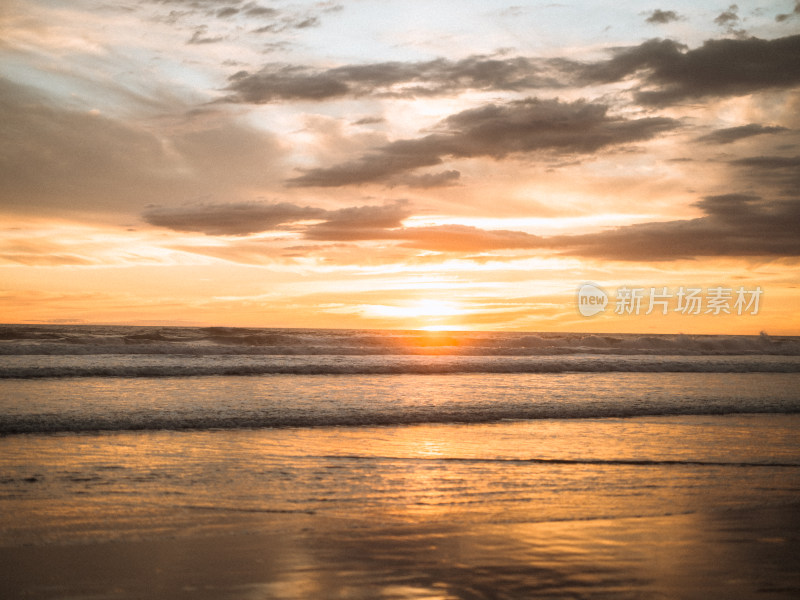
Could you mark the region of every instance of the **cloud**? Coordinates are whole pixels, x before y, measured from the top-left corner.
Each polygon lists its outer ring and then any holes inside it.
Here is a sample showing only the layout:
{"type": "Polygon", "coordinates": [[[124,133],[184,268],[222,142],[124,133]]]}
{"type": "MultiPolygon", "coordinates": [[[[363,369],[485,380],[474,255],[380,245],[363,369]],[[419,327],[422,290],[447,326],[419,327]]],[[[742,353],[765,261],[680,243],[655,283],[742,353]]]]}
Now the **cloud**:
{"type": "Polygon", "coordinates": [[[250,5],[243,10],[247,15],[255,17],[259,17],[263,16],[268,17],[274,17],[278,15],[279,11],[273,8],[269,7],[263,7],[259,5],[250,5]]]}
{"type": "Polygon", "coordinates": [[[211,36],[207,35],[208,26],[203,25],[196,28],[191,37],[186,43],[192,45],[218,43],[224,39],[224,36],[211,36]]]}
{"type": "Polygon", "coordinates": [[[400,200],[380,206],[365,206],[351,207],[328,212],[324,222],[307,227],[304,234],[306,239],[330,241],[349,241],[379,239],[387,239],[387,231],[401,227],[403,220],[413,215],[407,201],[400,200]]]}
{"type": "Polygon", "coordinates": [[[663,106],[706,97],[738,96],[770,89],[791,87],[800,84],[800,35],[769,40],[756,38],[708,40],[701,47],[691,50],[671,40],[650,40],[638,46],[617,50],[610,60],[572,68],[583,70],[579,77],[585,82],[606,83],[618,82],[636,74],[641,75],[642,83],[635,95],[637,102],[652,106],[663,106]]]}
{"type": "Polygon", "coordinates": [[[0,78],[0,109],[7,123],[0,130],[0,146],[14,151],[0,153],[0,178],[3,182],[3,205],[5,209],[14,208],[26,210],[47,205],[54,208],[68,207],[71,211],[93,204],[92,196],[103,194],[103,204],[112,209],[118,207],[127,191],[143,181],[164,183],[163,169],[168,160],[158,139],[147,132],[103,116],[86,112],[69,110],[47,101],[32,89],[0,78]]]}
{"type": "Polygon", "coordinates": [[[721,26],[727,27],[731,27],[734,23],[738,23],[740,19],[737,13],[739,7],[735,4],[733,4],[725,11],[724,11],[714,19],[715,23],[721,26]]]}
{"type": "Polygon", "coordinates": [[[135,120],[128,122],[92,111],[73,110],[27,87],[0,78],[0,109],[8,124],[0,129],[0,146],[14,150],[0,154],[0,178],[3,182],[3,210],[8,212],[73,216],[81,212],[120,214],[131,208],[138,214],[144,205],[221,194],[235,202],[247,191],[266,188],[276,180],[276,173],[281,167],[282,147],[273,136],[222,112],[206,111],[166,114],[154,124],[135,120]]]}
{"type": "Polygon", "coordinates": [[[403,240],[403,246],[413,248],[442,252],[483,252],[514,249],[527,249],[542,248],[548,246],[542,238],[524,232],[507,230],[486,230],[470,226],[452,225],[407,228],[394,233],[390,239],[403,240]]]}
{"type": "Polygon", "coordinates": [[[789,157],[777,156],[756,156],[733,160],[729,163],[736,168],[737,176],[752,186],[761,189],[769,187],[777,189],[779,193],[790,196],[800,196],[800,156],[789,157]]]}
{"type": "Polygon", "coordinates": [[[679,20],[680,18],[676,12],[672,11],[667,11],[656,9],[650,13],[646,21],[647,23],[654,24],[665,24],[670,22],[679,20]]]}
{"type": "Polygon", "coordinates": [[[328,211],[307,206],[303,207],[288,203],[267,204],[251,202],[247,203],[213,204],[199,204],[191,206],[173,207],[153,207],[144,212],[142,217],[149,224],[180,231],[202,232],[208,235],[245,235],[272,230],[280,225],[305,220],[322,218],[328,211]]]}
{"type": "Polygon", "coordinates": [[[403,220],[412,215],[407,200],[398,200],[381,205],[367,205],[331,210],[308,206],[301,206],[287,202],[269,204],[257,202],[196,204],[177,207],[154,206],[143,212],[141,217],[149,224],[178,231],[199,232],[210,235],[239,236],[278,230],[282,226],[316,219],[322,222],[294,228],[299,231],[303,231],[307,239],[334,241],[384,239],[385,231],[401,227],[403,220]]]}
{"type": "Polygon", "coordinates": [[[563,87],[556,61],[538,60],[522,57],[498,58],[479,55],[456,61],[441,59],[413,63],[391,62],[344,66],[323,70],[318,70],[295,65],[268,64],[256,73],[241,71],[230,77],[228,90],[234,93],[226,99],[232,102],[260,104],[288,100],[303,100],[318,101],[344,97],[357,97],[369,95],[384,95],[404,97],[443,95],[468,90],[492,90],[515,91],[538,88],[563,87]]]}
{"type": "Polygon", "coordinates": [[[278,33],[294,29],[305,29],[319,26],[321,22],[319,18],[315,16],[291,16],[284,17],[281,21],[260,27],[253,30],[252,33],[278,33]]]}
{"type": "MultiPolygon", "coordinates": [[[[235,15],[239,13],[239,9],[231,7],[227,7],[219,10],[215,15],[219,18],[226,18],[235,15]]],[[[251,14],[253,13],[248,13],[251,14]]]]}
{"type": "MultiPolygon", "coordinates": [[[[800,256],[800,199],[766,201],[757,195],[732,193],[705,197],[694,205],[705,213],[699,218],[636,224],[590,234],[543,237],[521,231],[484,229],[461,225],[406,227],[404,223],[413,213],[407,201],[399,200],[381,205],[368,205],[329,210],[290,204],[223,204],[149,210],[142,216],[148,223],[180,231],[200,231],[209,235],[243,235],[279,229],[284,224],[299,223],[292,229],[308,241],[330,243],[378,241],[396,243],[397,247],[464,255],[505,251],[529,251],[538,254],[557,254],[602,260],[629,261],[665,261],[720,256],[800,256]],[[313,219],[321,222],[303,225],[298,222],[313,219]]],[[[237,260],[264,260],[278,251],[259,242],[220,248],[175,247],[182,250],[237,260]]],[[[330,246],[317,246],[319,251],[330,246]]],[[[800,163],[800,157],[791,164],[800,163]]]]}
{"type": "Polygon", "coordinates": [[[435,173],[427,173],[419,175],[406,175],[395,179],[395,183],[410,187],[424,189],[456,185],[460,178],[460,172],[456,170],[448,170],[435,173]]]}
{"type": "Polygon", "coordinates": [[[800,200],[766,202],[757,196],[745,194],[728,194],[705,197],[695,204],[707,214],[695,219],[631,225],[604,232],[575,236],[563,236],[547,240],[564,254],[610,260],[633,261],[653,261],[686,259],[703,256],[800,256],[800,200]]]}
{"type": "Polygon", "coordinates": [[[795,16],[800,15],[800,0],[798,0],[795,4],[794,10],[790,13],[786,14],[780,14],[776,16],[775,20],[778,22],[784,22],[791,18],[795,16]]]}
{"type": "Polygon", "coordinates": [[[379,181],[391,183],[393,177],[414,169],[441,164],[445,157],[463,158],[484,157],[500,159],[513,154],[546,151],[560,154],[591,153],[603,148],[650,139],[659,134],[677,128],[678,122],[672,119],[654,117],[630,120],[607,115],[607,105],[583,101],[567,102],[529,98],[504,104],[491,104],[461,112],[446,118],[435,129],[443,131],[415,139],[398,140],[366,154],[356,160],[328,168],[308,169],[304,174],[288,181],[289,185],[300,187],[318,186],[333,187],[379,181]]]}
{"type": "Polygon", "coordinates": [[[787,128],[779,126],[765,126],[757,124],[747,124],[749,125],[720,129],[712,132],[696,139],[699,141],[711,144],[728,144],[744,138],[760,135],[788,131],[787,128]]]}
{"type": "MultiPolygon", "coordinates": [[[[581,63],[565,58],[506,57],[477,55],[456,61],[441,58],[422,62],[385,62],[320,69],[288,64],[268,64],[257,72],[240,71],[229,77],[227,102],[260,104],[294,100],[317,101],[366,96],[410,98],[424,96],[439,96],[473,90],[510,92],[540,89],[556,89],[619,82],[637,75],[642,79],[634,97],[639,102],[653,107],[712,96],[742,95],[767,89],[790,87],[800,83],[800,68],[796,59],[800,50],[800,35],[769,40],[756,38],[708,40],[695,50],[670,39],[652,39],[634,47],[617,48],[609,60],[581,63]]],[[[680,17],[671,11],[654,11],[647,21],[664,22],[680,17]]],[[[726,23],[735,22],[730,15],[723,18],[726,23]]]]}

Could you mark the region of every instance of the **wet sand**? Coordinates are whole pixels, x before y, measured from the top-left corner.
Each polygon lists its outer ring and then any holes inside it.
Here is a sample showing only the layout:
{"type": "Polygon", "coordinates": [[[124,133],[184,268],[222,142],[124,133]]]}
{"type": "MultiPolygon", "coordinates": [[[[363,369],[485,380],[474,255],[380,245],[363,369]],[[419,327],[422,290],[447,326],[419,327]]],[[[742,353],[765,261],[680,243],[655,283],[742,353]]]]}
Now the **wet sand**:
{"type": "Polygon", "coordinates": [[[492,523],[460,527],[458,523],[387,526],[371,520],[343,520],[315,515],[275,515],[273,524],[250,534],[230,533],[151,540],[0,548],[0,596],[7,598],[149,598],[158,599],[353,598],[464,599],[489,598],[637,598],[701,599],[799,598],[800,594],[800,505],[745,510],[728,510],[655,517],[528,523],[492,523]]]}

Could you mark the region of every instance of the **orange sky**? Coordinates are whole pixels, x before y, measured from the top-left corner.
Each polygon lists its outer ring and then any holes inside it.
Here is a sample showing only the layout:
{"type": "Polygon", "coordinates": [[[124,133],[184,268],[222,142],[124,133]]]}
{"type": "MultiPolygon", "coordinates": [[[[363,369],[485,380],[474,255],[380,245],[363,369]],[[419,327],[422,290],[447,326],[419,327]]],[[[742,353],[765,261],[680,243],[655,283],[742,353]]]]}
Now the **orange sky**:
{"type": "Polygon", "coordinates": [[[249,1],[176,0],[113,4],[96,1],[10,0],[0,10],[0,104],[3,116],[0,162],[0,321],[429,329],[800,334],[798,258],[800,254],[800,70],[800,2],[739,2],[735,5],[675,1],[659,8],[621,2],[351,1],[277,3],[249,1]],[[610,295],[606,312],[587,318],[578,312],[577,289],[593,281],[610,295]],[[700,289],[704,304],[697,315],[679,312],[676,295],[681,288],[700,289]],[[643,289],[640,314],[615,310],[620,287],[643,289]],[[762,289],[758,310],[736,312],[736,291],[762,289]],[[670,294],[667,315],[647,311],[650,288],[670,294]],[[729,315],[711,310],[711,289],[730,289],[729,315]]]}

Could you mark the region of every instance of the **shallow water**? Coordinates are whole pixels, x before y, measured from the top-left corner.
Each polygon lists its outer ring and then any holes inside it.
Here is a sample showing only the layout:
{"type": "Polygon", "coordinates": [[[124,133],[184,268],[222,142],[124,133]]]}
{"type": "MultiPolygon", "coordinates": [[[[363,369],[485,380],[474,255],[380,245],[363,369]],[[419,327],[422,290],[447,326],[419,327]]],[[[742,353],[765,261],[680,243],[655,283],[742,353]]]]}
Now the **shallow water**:
{"type": "Polygon", "coordinates": [[[13,436],[0,438],[0,505],[0,533],[4,544],[143,539],[150,536],[196,534],[224,527],[245,532],[273,522],[277,514],[301,514],[354,520],[367,524],[532,522],[653,516],[790,504],[800,491],[800,444],[796,441],[800,415],[729,415],[632,418],[516,421],[484,424],[427,424],[410,426],[123,432],[13,436]]]}

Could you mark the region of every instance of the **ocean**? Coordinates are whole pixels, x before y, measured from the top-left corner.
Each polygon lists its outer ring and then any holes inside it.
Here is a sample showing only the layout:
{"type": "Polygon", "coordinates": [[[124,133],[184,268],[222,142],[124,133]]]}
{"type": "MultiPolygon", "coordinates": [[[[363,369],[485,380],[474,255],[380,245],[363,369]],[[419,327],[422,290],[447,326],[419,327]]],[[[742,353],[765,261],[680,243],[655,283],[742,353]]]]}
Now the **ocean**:
{"type": "Polygon", "coordinates": [[[0,596],[11,598],[796,598],[800,592],[800,343],[797,337],[385,331],[51,325],[0,325],[0,596]]]}

